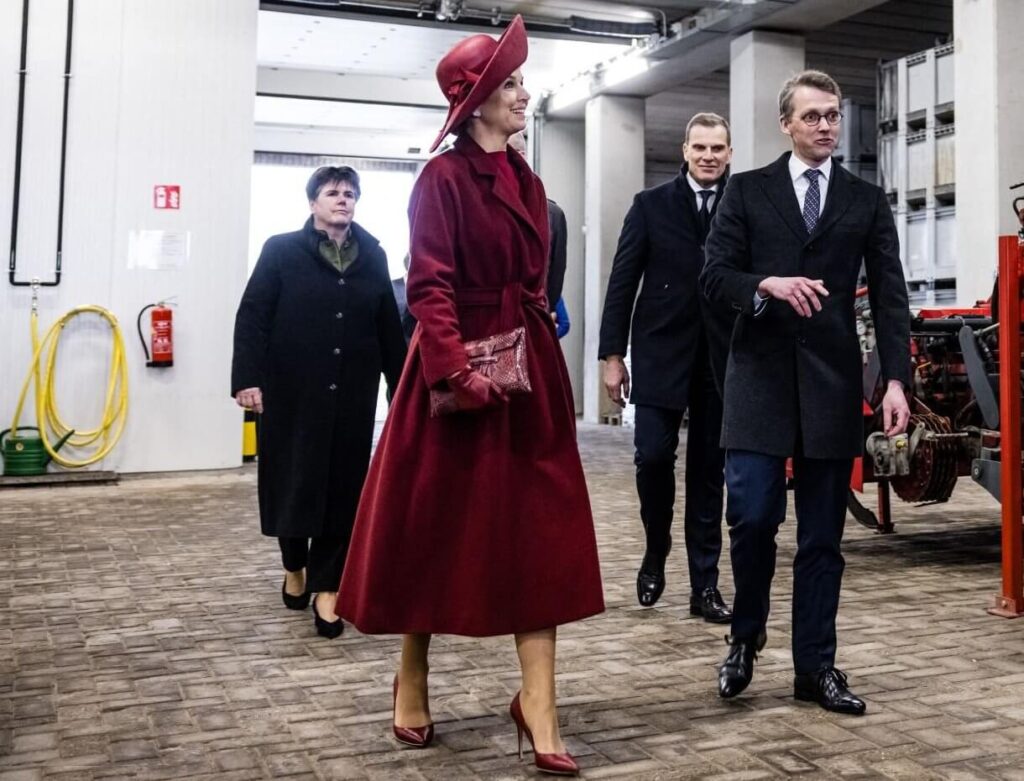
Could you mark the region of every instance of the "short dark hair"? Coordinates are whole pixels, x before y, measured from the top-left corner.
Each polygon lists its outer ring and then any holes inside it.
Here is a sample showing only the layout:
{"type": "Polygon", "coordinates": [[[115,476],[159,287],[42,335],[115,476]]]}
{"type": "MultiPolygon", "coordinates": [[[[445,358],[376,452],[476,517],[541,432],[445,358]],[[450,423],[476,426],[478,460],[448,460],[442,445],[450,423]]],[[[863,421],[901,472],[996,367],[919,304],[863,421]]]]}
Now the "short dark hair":
{"type": "Polygon", "coordinates": [[[688,122],[685,129],[683,143],[688,145],[691,130],[695,126],[699,126],[711,128],[718,127],[724,127],[727,137],[727,143],[731,144],[731,130],[728,121],[723,117],[718,114],[711,112],[701,112],[694,115],[688,122]]]}
{"type": "Polygon", "coordinates": [[[309,201],[315,201],[324,186],[336,183],[347,183],[354,189],[357,201],[361,195],[360,185],[358,173],[352,168],[348,166],[322,166],[314,171],[306,186],[306,193],[309,201]]]}
{"type": "Polygon", "coordinates": [[[842,95],[838,83],[826,73],[818,70],[805,70],[789,78],[783,85],[778,97],[780,118],[788,119],[792,112],[792,100],[795,90],[801,86],[811,87],[834,95],[841,103],[842,95]]]}

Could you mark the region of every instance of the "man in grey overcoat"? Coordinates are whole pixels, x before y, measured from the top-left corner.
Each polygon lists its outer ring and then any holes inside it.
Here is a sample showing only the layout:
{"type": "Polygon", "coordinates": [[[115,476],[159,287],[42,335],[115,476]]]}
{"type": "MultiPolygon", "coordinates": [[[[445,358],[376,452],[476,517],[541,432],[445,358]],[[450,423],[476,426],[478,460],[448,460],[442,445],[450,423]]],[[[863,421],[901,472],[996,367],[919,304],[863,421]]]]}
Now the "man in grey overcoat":
{"type": "Polygon", "coordinates": [[[846,675],[836,667],[836,621],[844,563],[840,548],[853,458],[861,455],[864,443],[862,360],[854,310],[859,271],[865,269],[885,389],[881,413],[885,435],[900,435],[908,426],[909,410],[905,393],[910,381],[909,308],[892,211],[883,190],[845,171],[832,157],[842,120],[840,88],[830,76],[818,71],[805,71],[787,81],[779,96],[779,127],[790,139],[793,149],[766,167],[732,176],[712,224],[701,281],[708,299],[735,315],[725,378],[722,444],[726,449],[727,516],[735,590],[730,650],[719,670],[719,694],[734,698],[750,684],[755,657],[765,642],[776,553],[775,535],[786,513],[786,459],[792,457],[797,546],[793,580],[792,645],[795,699],[816,702],[827,710],[849,714],[864,714],[866,704],[848,688],[846,675]]]}

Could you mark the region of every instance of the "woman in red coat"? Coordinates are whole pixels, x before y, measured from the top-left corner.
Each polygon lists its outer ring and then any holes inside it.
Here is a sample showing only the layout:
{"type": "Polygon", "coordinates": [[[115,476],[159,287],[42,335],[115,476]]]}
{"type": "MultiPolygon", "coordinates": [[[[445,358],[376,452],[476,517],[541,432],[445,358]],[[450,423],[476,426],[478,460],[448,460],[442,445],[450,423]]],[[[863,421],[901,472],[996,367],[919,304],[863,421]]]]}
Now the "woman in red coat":
{"type": "Polygon", "coordinates": [[[432,632],[482,636],[514,634],[522,669],[522,688],[510,707],[517,725],[534,743],[536,765],[543,770],[573,774],[578,769],[559,739],[554,674],[556,626],[602,612],[604,606],[591,511],[575,437],[575,415],[569,379],[544,297],[549,238],[544,187],[506,140],[525,126],[526,93],[519,68],[526,58],[527,44],[523,22],[517,15],[500,40],[478,34],[459,43],[438,63],[437,78],[451,105],[448,118],[431,151],[452,131],[458,135],[454,148],[430,161],[419,176],[410,201],[411,261],[407,285],[408,305],[418,321],[407,361],[365,483],[336,610],[364,633],[403,633],[402,660],[395,682],[395,736],[404,743],[425,747],[434,736],[427,695],[427,651],[432,632]],[[509,395],[468,364],[465,342],[499,334],[524,325],[531,392],[509,395]],[[460,411],[432,418],[430,390],[453,390],[460,411]]]}

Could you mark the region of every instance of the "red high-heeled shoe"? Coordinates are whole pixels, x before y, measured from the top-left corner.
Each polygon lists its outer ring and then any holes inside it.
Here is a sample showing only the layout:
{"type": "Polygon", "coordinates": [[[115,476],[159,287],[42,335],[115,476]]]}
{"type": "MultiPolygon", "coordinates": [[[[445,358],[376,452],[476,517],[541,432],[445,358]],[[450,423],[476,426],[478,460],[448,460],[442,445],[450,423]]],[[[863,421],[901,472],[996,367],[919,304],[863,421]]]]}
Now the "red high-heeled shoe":
{"type": "Polygon", "coordinates": [[[393,684],[393,720],[392,724],[394,737],[402,744],[416,748],[427,748],[434,738],[434,724],[431,723],[423,727],[400,727],[396,725],[394,716],[397,704],[398,678],[396,674],[393,684]]]}
{"type": "Polygon", "coordinates": [[[516,725],[520,760],[522,756],[522,740],[524,731],[534,752],[535,766],[542,772],[555,775],[576,776],[579,772],[579,767],[573,758],[568,752],[558,753],[538,753],[535,748],[533,736],[525,720],[520,701],[520,692],[517,692],[512,701],[509,710],[511,716],[516,725]]]}

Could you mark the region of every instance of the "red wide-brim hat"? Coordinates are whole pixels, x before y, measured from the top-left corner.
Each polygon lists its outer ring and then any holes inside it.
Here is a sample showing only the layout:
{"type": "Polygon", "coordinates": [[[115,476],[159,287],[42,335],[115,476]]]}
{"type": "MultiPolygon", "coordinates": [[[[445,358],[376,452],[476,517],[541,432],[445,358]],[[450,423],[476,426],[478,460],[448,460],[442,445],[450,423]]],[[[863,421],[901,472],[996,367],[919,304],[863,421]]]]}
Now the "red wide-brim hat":
{"type": "Polygon", "coordinates": [[[526,61],[528,48],[525,26],[521,15],[516,15],[498,40],[484,34],[470,36],[456,44],[439,62],[436,71],[438,84],[449,102],[449,111],[442,129],[430,148],[430,152],[434,151],[448,134],[459,127],[502,83],[514,71],[526,61]]]}

